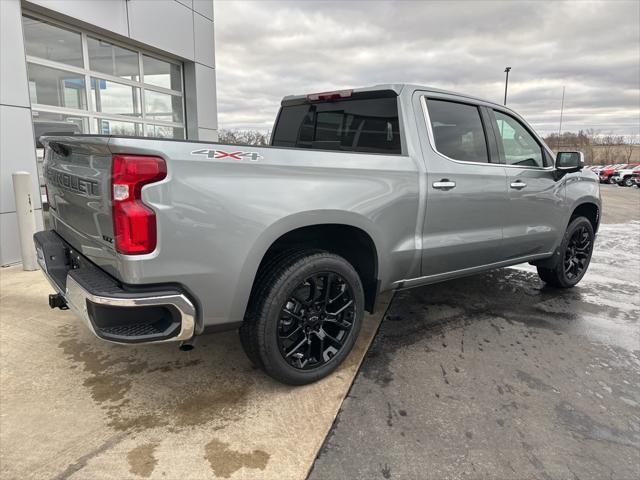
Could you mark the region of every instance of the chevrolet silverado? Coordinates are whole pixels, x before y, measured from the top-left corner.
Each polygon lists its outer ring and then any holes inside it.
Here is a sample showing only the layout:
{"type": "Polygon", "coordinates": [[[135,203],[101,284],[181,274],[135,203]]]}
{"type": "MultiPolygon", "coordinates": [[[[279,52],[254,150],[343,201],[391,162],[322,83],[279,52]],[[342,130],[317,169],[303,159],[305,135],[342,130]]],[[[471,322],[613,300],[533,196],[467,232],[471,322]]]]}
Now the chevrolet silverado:
{"type": "Polygon", "coordinates": [[[584,168],[581,152],[553,153],[521,116],[504,106],[472,97],[415,85],[393,84],[283,98],[269,146],[229,145],[208,142],[93,135],[44,136],[41,140],[45,148],[44,171],[52,228],[34,235],[40,265],[57,293],[50,295],[50,307],[72,308],[99,339],[120,343],[177,342],[188,349],[199,334],[228,329],[239,329],[241,343],[250,360],[280,382],[299,385],[315,381],[331,373],[346,357],[357,338],[365,310],[371,312],[381,291],[411,288],[525,262],[535,264],[542,280],[552,287],[569,288],[581,281],[589,264],[601,211],[598,177],[584,168]]]}

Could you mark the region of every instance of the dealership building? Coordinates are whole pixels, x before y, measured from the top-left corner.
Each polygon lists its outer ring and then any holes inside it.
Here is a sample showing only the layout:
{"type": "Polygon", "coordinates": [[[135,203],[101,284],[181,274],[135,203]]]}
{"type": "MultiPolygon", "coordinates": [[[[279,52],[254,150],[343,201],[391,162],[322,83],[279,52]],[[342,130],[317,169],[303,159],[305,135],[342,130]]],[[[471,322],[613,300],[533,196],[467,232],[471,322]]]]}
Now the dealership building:
{"type": "Polygon", "coordinates": [[[33,201],[38,229],[42,229],[41,179],[38,175],[42,152],[35,138],[45,133],[80,133],[125,135],[217,141],[217,122],[213,0],[0,0],[0,264],[5,265],[21,261],[12,178],[12,172],[27,171],[33,175],[33,201]]]}

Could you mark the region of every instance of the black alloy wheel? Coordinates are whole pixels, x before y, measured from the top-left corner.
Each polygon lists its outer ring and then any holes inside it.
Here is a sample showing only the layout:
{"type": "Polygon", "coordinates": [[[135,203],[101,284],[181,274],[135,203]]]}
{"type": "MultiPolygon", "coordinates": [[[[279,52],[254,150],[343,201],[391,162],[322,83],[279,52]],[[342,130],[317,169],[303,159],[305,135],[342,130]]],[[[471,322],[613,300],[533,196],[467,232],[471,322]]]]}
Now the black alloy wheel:
{"type": "Polygon", "coordinates": [[[585,225],[582,225],[575,230],[571,236],[566,248],[563,262],[564,266],[564,271],[567,279],[572,280],[579,278],[583,275],[591,255],[593,245],[590,233],[585,225]]]}
{"type": "Polygon", "coordinates": [[[364,291],[361,278],[356,270],[344,257],[323,250],[310,249],[295,251],[283,252],[266,262],[258,273],[244,320],[239,332],[243,349],[253,364],[263,369],[268,375],[281,382],[292,385],[302,385],[317,381],[333,372],[345,359],[353,347],[358,336],[364,315],[364,291]]]}
{"type": "Polygon", "coordinates": [[[548,285],[559,288],[571,288],[581,281],[587,270],[592,256],[595,238],[594,228],[590,220],[584,217],[574,217],[569,225],[562,242],[557,251],[559,256],[552,266],[537,266],[538,275],[548,285]]]}
{"type": "Polygon", "coordinates": [[[330,361],[343,347],[353,328],[356,311],[352,288],[342,276],[333,272],[319,272],[307,278],[293,290],[281,308],[278,324],[278,347],[283,358],[293,367],[302,370],[314,369],[330,361]]]}

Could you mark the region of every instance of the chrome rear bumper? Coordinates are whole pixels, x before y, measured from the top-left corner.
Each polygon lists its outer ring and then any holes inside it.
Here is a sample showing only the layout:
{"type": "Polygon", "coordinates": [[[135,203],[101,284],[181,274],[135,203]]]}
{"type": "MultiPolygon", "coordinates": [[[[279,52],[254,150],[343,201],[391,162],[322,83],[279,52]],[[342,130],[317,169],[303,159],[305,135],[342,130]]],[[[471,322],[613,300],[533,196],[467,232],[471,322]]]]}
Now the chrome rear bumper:
{"type": "Polygon", "coordinates": [[[38,255],[38,261],[45,276],[57,293],[63,296],[69,308],[79,316],[95,336],[106,341],[123,344],[158,343],[190,340],[194,335],[196,324],[196,310],[192,301],[183,293],[172,287],[159,286],[157,291],[149,290],[141,291],[124,289],[118,282],[75,252],[58,236],[52,232],[38,232],[34,238],[38,255]],[[65,249],[66,257],[77,261],[65,269],[66,264],[61,267],[60,249],[65,249]],[[56,273],[50,274],[51,262],[55,262],[53,269],[56,273]],[[49,256],[47,251],[57,253],[49,256]]]}

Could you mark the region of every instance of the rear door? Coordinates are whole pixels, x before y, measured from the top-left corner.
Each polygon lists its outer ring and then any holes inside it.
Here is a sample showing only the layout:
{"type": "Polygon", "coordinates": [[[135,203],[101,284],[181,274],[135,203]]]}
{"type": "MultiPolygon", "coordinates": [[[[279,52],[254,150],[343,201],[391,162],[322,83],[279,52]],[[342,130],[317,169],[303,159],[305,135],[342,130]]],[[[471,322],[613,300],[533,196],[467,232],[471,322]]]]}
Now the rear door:
{"type": "Polygon", "coordinates": [[[492,109],[489,111],[498,142],[498,148],[506,169],[509,198],[509,206],[504,225],[504,259],[508,260],[538,254],[551,252],[558,238],[562,237],[566,212],[563,207],[565,199],[565,191],[564,182],[557,180],[552,157],[537,137],[526,124],[507,110],[492,109]]]}
{"type": "Polygon", "coordinates": [[[427,172],[427,201],[423,235],[422,276],[430,276],[444,274],[491,264],[501,260],[502,228],[508,205],[508,196],[504,166],[500,164],[494,135],[485,112],[479,105],[454,96],[425,93],[420,99],[420,107],[424,116],[424,126],[428,143],[423,146],[427,172]]]}

